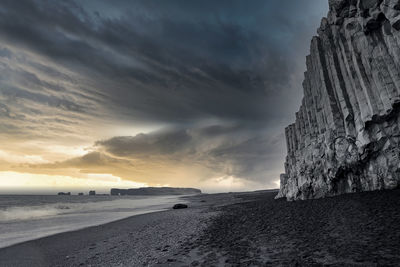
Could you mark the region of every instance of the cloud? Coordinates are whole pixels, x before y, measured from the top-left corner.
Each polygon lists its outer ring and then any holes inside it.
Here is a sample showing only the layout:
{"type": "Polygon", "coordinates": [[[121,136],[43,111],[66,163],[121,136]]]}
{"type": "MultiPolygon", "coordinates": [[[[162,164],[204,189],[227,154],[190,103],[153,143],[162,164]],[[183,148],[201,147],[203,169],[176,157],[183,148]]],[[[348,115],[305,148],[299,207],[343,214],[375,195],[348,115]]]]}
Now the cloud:
{"type": "Polygon", "coordinates": [[[192,137],[186,130],[178,130],[177,129],[170,131],[165,131],[147,134],[139,134],[133,137],[127,136],[114,137],[110,139],[96,142],[96,145],[104,149],[111,154],[118,156],[128,156],[133,157],[165,155],[171,155],[183,152],[183,151],[188,149],[191,145],[192,137]]]}
{"type": "Polygon", "coordinates": [[[5,0],[0,2],[0,141],[5,141],[2,150],[19,154],[23,149],[31,156],[39,156],[52,163],[35,167],[28,165],[22,167],[51,172],[57,171],[92,172],[107,171],[128,179],[156,183],[187,183],[206,180],[225,179],[237,185],[236,179],[271,186],[283,170],[284,152],[283,128],[293,119],[302,95],[301,82],[310,40],[327,8],[327,1],[314,0],[294,1],[204,1],[112,1],[52,1],[5,0]],[[94,143],[93,151],[84,156],[61,153],[71,147],[89,147],[94,143]],[[57,147],[61,147],[55,152],[50,147],[57,147]],[[192,178],[184,173],[195,173],[192,178]]]}
{"type": "Polygon", "coordinates": [[[267,105],[272,94],[280,94],[284,91],[292,90],[288,77],[295,69],[294,59],[297,55],[297,37],[310,32],[308,24],[313,11],[327,4],[309,0],[300,3],[254,1],[251,5],[239,1],[217,4],[213,1],[202,1],[202,8],[192,2],[184,4],[180,1],[172,1],[167,5],[152,1],[128,3],[121,0],[111,8],[118,15],[110,16],[107,2],[102,2],[95,11],[91,5],[79,6],[80,2],[65,1],[61,2],[23,1],[4,1],[0,22],[0,30],[4,42],[44,56],[75,71],[82,71],[99,79],[99,88],[120,106],[128,109],[128,113],[138,119],[159,121],[186,122],[196,118],[213,117],[237,120],[265,120],[274,110],[267,105]],[[111,83],[104,87],[103,80],[111,83]]]}
{"type": "Polygon", "coordinates": [[[95,147],[97,152],[92,152],[84,156],[48,166],[87,169],[85,172],[96,172],[100,169],[107,168],[107,171],[116,175],[122,175],[127,179],[141,181],[141,177],[135,177],[135,173],[146,173],[149,168],[153,172],[152,179],[146,181],[155,184],[167,184],[175,179],[168,174],[174,175],[178,169],[184,169],[185,175],[190,177],[187,182],[199,182],[222,177],[245,180],[266,187],[277,186],[273,183],[278,179],[270,180],[269,174],[277,171],[274,166],[276,162],[276,155],[280,150],[282,136],[271,137],[259,135],[255,137],[249,134],[247,129],[236,126],[226,126],[214,125],[206,127],[193,129],[172,129],[162,130],[146,134],[139,134],[135,136],[122,136],[96,142],[95,147]],[[128,176],[121,173],[121,168],[130,170],[128,176]]]}
{"type": "Polygon", "coordinates": [[[194,129],[165,129],[146,134],[139,134],[135,136],[122,136],[96,142],[93,150],[85,155],[58,162],[39,164],[14,164],[12,170],[40,174],[66,175],[78,177],[96,173],[102,174],[107,173],[124,179],[128,181],[144,182],[150,185],[163,185],[170,184],[183,186],[196,185],[210,186],[211,181],[221,185],[229,183],[233,188],[239,185],[266,188],[276,186],[276,180],[270,180],[268,174],[278,171],[267,162],[274,162],[275,155],[279,150],[281,136],[269,138],[261,135],[249,138],[248,129],[235,125],[222,126],[218,125],[213,125],[194,129]]]}

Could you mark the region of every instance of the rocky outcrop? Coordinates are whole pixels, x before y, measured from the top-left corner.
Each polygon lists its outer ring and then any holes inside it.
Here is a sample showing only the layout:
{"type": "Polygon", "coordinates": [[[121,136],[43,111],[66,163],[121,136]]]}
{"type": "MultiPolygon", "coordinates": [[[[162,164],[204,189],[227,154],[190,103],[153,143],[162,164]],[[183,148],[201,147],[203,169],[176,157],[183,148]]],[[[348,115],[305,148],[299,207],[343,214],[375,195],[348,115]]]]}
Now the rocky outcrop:
{"type": "Polygon", "coordinates": [[[114,189],[116,188],[111,189],[110,194],[113,195],[184,195],[201,194],[201,190],[193,188],[183,188],[161,187],[142,187],[144,188],[128,189],[114,189]]]}
{"type": "Polygon", "coordinates": [[[400,184],[400,58],[400,0],[329,0],[330,10],[327,18],[323,18],[317,36],[312,39],[310,55],[306,59],[307,70],[303,84],[304,96],[294,124],[289,125],[285,130],[287,145],[287,156],[285,166],[285,174],[281,174],[281,188],[277,197],[285,197],[290,200],[316,198],[352,192],[397,188],[400,184]]]}
{"type": "Polygon", "coordinates": [[[180,204],[175,204],[173,207],[173,209],[184,209],[189,207],[185,204],[178,203],[180,204]]]}
{"type": "Polygon", "coordinates": [[[58,192],[57,196],[58,195],[63,195],[61,196],[69,195],[67,196],[71,195],[71,192],[58,192]]]}

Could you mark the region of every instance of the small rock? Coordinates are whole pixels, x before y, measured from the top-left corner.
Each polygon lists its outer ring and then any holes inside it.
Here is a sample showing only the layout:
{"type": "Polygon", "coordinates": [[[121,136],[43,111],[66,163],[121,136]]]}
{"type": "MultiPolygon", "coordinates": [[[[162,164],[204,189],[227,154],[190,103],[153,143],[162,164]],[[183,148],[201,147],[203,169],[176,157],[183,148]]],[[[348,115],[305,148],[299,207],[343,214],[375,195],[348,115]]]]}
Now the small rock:
{"type": "Polygon", "coordinates": [[[178,203],[180,204],[175,204],[173,207],[173,209],[182,209],[187,208],[189,207],[185,204],[178,203]]]}

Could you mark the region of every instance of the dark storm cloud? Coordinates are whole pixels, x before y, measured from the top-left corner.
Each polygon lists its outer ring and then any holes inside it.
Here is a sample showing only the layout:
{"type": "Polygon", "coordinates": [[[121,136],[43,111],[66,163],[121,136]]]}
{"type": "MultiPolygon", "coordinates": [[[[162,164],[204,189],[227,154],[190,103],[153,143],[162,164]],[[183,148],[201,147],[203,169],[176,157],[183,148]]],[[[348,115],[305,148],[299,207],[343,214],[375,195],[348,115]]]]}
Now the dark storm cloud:
{"type": "Polygon", "coordinates": [[[58,162],[51,164],[33,165],[30,167],[51,168],[59,168],[72,167],[85,169],[88,168],[93,167],[97,168],[103,166],[108,166],[114,164],[121,163],[125,165],[130,165],[129,161],[113,158],[98,152],[91,152],[83,156],[71,159],[62,162],[58,162]]]}
{"type": "Polygon", "coordinates": [[[189,145],[192,138],[186,130],[174,130],[174,131],[151,133],[153,134],[139,134],[135,136],[128,136],[114,137],[108,140],[96,142],[96,145],[105,148],[108,152],[118,156],[135,156],[137,157],[145,155],[166,155],[170,156],[175,153],[183,151],[189,145]]]}
{"type": "Polygon", "coordinates": [[[194,1],[118,1],[111,4],[104,2],[95,9],[89,2],[81,8],[80,2],[3,1],[0,20],[1,37],[9,42],[22,46],[58,61],[74,69],[84,69],[89,72],[96,71],[101,79],[113,80],[117,85],[113,88],[104,88],[116,103],[130,108],[133,115],[150,117],[145,119],[176,121],[213,116],[219,118],[251,120],[265,120],[276,109],[268,104],[268,96],[290,88],[288,74],[294,71],[293,58],[296,54],[296,36],[303,32],[309,33],[308,19],[314,10],[326,6],[318,1],[254,1],[250,4],[243,1],[201,1],[201,5],[194,1]]]}
{"type": "Polygon", "coordinates": [[[0,57],[3,57],[10,58],[12,55],[11,51],[6,48],[0,48],[0,57]]]}
{"type": "Polygon", "coordinates": [[[131,137],[122,136],[96,142],[96,148],[104,153],[108,153],[115,157],[122,157],[128,159],[143,159],[167,161],[176,161],[187,162],[187,164],[200,164],[220,175],[229,175],[254,181],[264,181],[267,171],[276,171],[275,166],[278,160],[274,154],[280,153],[280,143],[281,135],[272,137],[263,136],[263,132],[253,132],[248,129],[238,127],[234,125],[225,126],[216,125],[201,128],[181,129],[172,129],[159,131],[146,134],[141,134],[131,137]]]}
{"type": "MultiPolygon", "coordinates": [[[[73,113],[94,114],[98,105],[107,110],[110,117],[121,121],[127,125],[142,123],[167,125],[166,129],[150,133],[131,136],[116,137],[96,142],[97,148],[119,157],[169,156],[190,157],[212,167],[224,168],[229,165],[226,172],[244,179],[263,180],[277,179],[278,171],[283,165],[283,128],[291,119],[300,102],[302,73],[304,69],[304,59],[311,37],[315,32],[321,16],[327,11],[327,1],[316,0],[234,1],[162,1],[158,0],[136,1],[51,1],[5,0],[0,2],[0,42],[9,48],[0,48],[0,56],[8,60],[13,58],[13,49],[38,56],[71,71],[67,74],[55,67],[47,66],[43,60],[28,60],[24,63],[35,71],[22,70],[14,75],[20,78],[12,80],[4,74],[0,93],[8,99],[10,95],[58,108],[73,113]],[[39,77],[38,73],[52,77],[53,81],[45,81],[39,77]],[[78,81],[74,73],[86,78],[78,81]],[[72,89],[64,84],[74,84],[72,89]],[[268,174],[268,170],[274,170],[274,174],[268,174]],[[78,86],[83,81],[85,86],[78,86]]],[[[10,116],[8,106],[0,106],[2,116],[10,116]]]]}
{"type": "Polygon", "coordinates": [[[170,183],[171,175],[164,177],[170,172],[177,168],[184,166],[186,175],[192,176],[193,181],[204,182],[211,178],[232,176],[243,181],[256,182],[258,187],[276,187],[275,180],[265,180],[266,174],[276,172],[273,165],[279,160],[270,155],[280,151],[279,140],[283,136],[276,136],[271,139],[256,133],[251,134],[247,129],[240,129],[232,125],[227,126],[215,125],[202,128],[161,130],[147,134],[141,134],[131,137],[122,136],[96,142],[96,151],[89,152],[85,155],[67,160],[45,164],[21,164],[14,167],[21,170],[47,173],[59,170],[60,175],[68,169],[77,169],[82,173],[94,173],[101,172],[110,173],[116,176],[131,177],[139,171],[139,176],[135,176],[136,180],[143,179],[143,171],[151,167],[151,171],[156,173],[155,177],[139,181],[162,184],[170,183]],[[199,172],[195,170],[199,165],[203,170],[199,172]],[[207,172],[208,176],[202,176],[202,172],[207,172]]]}

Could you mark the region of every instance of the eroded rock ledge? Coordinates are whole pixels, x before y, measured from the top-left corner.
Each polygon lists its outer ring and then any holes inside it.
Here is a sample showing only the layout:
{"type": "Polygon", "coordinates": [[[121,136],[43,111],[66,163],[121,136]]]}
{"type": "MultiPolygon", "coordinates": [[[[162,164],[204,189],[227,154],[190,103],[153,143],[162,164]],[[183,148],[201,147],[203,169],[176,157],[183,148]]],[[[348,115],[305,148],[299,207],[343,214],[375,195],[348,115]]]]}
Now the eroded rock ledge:
{"type": "Polygon", "coordinates": [[[329,0],[330,10],[327,18],[323,18],[317,36],[312,39],[310,54],[307,58],[307,69],[303,83],[304,95],[300,109],[296,114],[296,121],[285,129],[288,152],[285,165],[286,173],[281,175],[281,188],[277,197],[285,197],[290,200],[316,198],[352,192],[397,188],[400,184],[400,27],[400,0],[329,0]]]}

